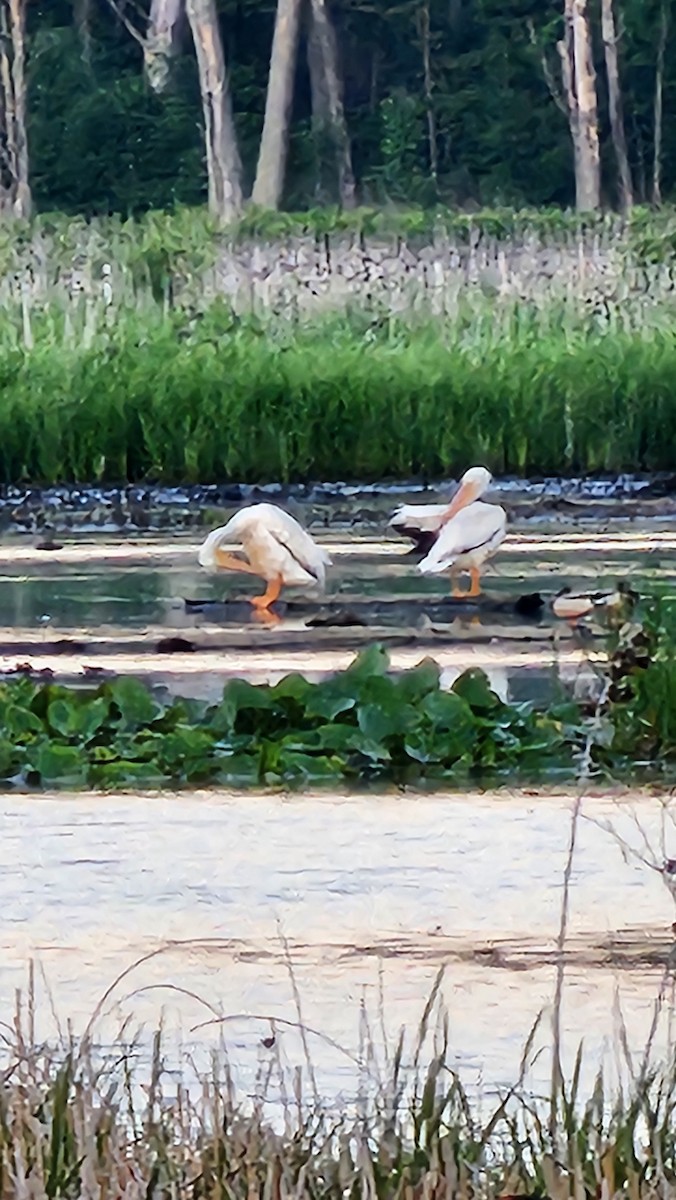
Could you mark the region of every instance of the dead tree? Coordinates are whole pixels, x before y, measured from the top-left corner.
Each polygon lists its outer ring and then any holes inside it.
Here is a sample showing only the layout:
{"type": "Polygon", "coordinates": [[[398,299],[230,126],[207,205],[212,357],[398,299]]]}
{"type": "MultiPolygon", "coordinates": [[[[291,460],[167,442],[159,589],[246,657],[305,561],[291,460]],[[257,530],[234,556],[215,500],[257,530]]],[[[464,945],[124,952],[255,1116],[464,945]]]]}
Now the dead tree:
{"type": "Polygon", "coordinates": [[[628,212],[633,204],[633,189],[628,157],[623,113],[622,94],[619,69],[615,23],[613,8],[613,0],[601,0],[602,33],[608,88],[609,112],[612,138],[617,164],[619,180],[620,203],[623,211],[628,212]]]}
{"type": "Polygon", "coordinates": [[[271,53],[264,121],[255,180],[252,195],[253,203],[262,208],[277,209],[282,199],[289,137],[301,9],[301,0],[278,0],[271,53]]]}
{"type": "Polygon", "coordinates": [[[145,37],[144,57],[146,76],[151,87],[158,94],[165,90],[169,82],[172,62],[179,50],[186,17],[185,0],[152,0],[149,14],[147,31],[145,37]]]}
{"type": "Polygon", "coordinates": [[[564,35],[557,47],[560,58],[565,101],[574,154],[576,193],[576,206],[579,211],[596,211],[600,206],[601,185],[596,76],[593,61],[591,32],[587,10],[587,0],[564,0],[564,35]]]}
{"type": "Polygon", "coordinates": [[[554,102],[566,118],[573,146],[576,193],[576,206],[579,211],[594,211],[599,208],[601,187],[596,82],[592,51],[591,31],[587,14],[587,0],[564,0],[564,36],[557,44],[561,70],[562,91],[548,60],[547,53],[538,40],[533,22],[528,22],[531,42],[539,53],[544,77],[554,102]]]}
{"type": "Polygon", "coordinates": [[[663,122],[663,90],[665,53],[669,30],[669,13],[667,5],[668,0],[663,0],[660,17],[660,28],[657,52],[653,114],[653,150],[652,193],[651,197],[653,205],[660,205],[662,200],[661,191],[661,165],[663,122]]]}
{"type": "Polygon", "coordinates": [[[91,0],[73,0],[73,11],[74,25],[79,37],[82,49],[82,58],[89,67],[91,63],[91,51],[92,47],[91,28],[91,0]]]}
{"type": "Polygon", "coordinates": [[[234,121],[229,81],[216,9],[215,0],[154,0],[147,35],[142,34],[129,19],[116,0],[107,1],[142,49],[147,77],[156,91],[163,91],[168,81],[170,61],[180,34],[180,23],[185,12],[189,24],[194,44],[198,70],[203,114],[209,209],[219,222],[226,224],[237,218],[243,209],[242,170],[234,121]]]}
{"type": "Polygon", "coordinates": [[[330,147],[337,175],[338,194],[341,206],[345,209],[354,208],[356,201],[356,189],[352,163],[351,147],[344,110],[342,76],[339,58],[337,39],[327,0],[311,0],[308,6],[307,49],[312,101],[312,121],[313,131],[320,158],[324,146],[330,147]]]}
{"type": "Polygon", "coordinates": [[[26,0],[0,0],[0,215],[27,218],[31,216],[32,202],[29,178],[29,164],[26,128],[25,16],[26,12],[26,0]]]}
{"type": "Polygon", "coordinates": [[[216,218],[225,223],[233,220],[240,214],[243,202],[242,187],[242,170],[233,115],[231,96],[216,8],[214,0],[186,0],[186,11],[196,52],[203,112],[208,179],[209,209],[216,218]]]}

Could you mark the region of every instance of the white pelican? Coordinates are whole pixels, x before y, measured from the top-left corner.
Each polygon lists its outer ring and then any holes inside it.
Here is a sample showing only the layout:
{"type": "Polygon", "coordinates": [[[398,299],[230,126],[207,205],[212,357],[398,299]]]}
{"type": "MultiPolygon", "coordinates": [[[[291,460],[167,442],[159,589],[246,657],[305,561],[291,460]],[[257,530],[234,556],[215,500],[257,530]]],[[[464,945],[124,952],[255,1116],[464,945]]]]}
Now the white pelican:
{"type": "Polygon", "coordinates": [[[501,506],[483,503],[479,499],[491,485],[492,475],[485,467],[473,467],[463,475],[459,489],[449,505],[444,506],[439,531],[431,550],[417,566],[422,574],[436,574],[449,571],[452,579],[452,595],[473,597],[480,594],[480,569],[487,558],[493,555],[505,537],[507,514],[501,506]],[[454,577],[461,571],[470,571],[471,587],[468,593],[459,592],[454,577]]]}
{"type": "Polygon", "coordinates": [[[225,525],[212,531],[199,549],[198,560],[201,566],[208,569],[227,569],[259,576],[268,583],[264,595],[254,597],[251,602],[255,609],[264,612],[278,599],[283,586],[325,585],[326,566],[331,565],[331,559],[290,514],[273,504],[261,503],[243,509],[235,514],[225,525]],[[248,561],[244,561],[223,549],[224,545],[240,543],[248,561]]]}

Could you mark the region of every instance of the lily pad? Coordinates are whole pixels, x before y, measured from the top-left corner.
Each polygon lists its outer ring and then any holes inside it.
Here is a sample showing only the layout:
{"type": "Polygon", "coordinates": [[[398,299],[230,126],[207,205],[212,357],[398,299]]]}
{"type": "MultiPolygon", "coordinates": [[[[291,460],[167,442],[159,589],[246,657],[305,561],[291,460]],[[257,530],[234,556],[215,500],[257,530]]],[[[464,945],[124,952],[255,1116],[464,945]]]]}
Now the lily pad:
{"type": "Polygon", "coordinates": [[[86,761],[80,751],[74,747],[50,743],[42,743],[31,756],[28,766],[38,773],[42,782],[48,784],[55,781],[72,785],[84,782],[86,778],[86,761]]]}
{"type": "Polygon", "coordinates": [[[485,672],[479,668],[471,668],[463,673],[452,685],[452,692],[459,696],[475,711],[489,711],[500,707],[503,703],[490,686],[488,678],[485,672]]]}
{"type": "Polygon", "coordinates": [[[54,700],[48,707],[47,718],[49,726],[66,739],[75,739],[87,744],[98,732],[108,716],[110,706],[108,700],[101,697],[87,703],[77,703],[76,699],[65,700],[61,699],[54,700]]]}
{"type": "Polygon", "coordinates": [[[158,699],[138,680],[132,677],[119,677],[108,685],[111,697],[119,709],[124,724],[129,728],[138,728],[143,725],[150,724],[163,714],[165,708],[158,699]]]}

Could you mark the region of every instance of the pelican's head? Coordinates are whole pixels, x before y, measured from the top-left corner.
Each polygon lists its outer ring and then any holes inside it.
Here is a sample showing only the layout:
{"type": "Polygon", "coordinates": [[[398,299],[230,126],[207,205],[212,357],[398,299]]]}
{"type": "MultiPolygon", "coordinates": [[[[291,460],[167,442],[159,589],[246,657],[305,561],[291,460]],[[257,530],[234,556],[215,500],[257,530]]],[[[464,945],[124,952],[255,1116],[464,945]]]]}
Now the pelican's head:
{"type": "Polygon", "coordinates": [[[479,499],[488,489],[492,482],[492,475],[487,468],[479,466],[470,468],[461,478],[459,488],[452,500],[444,517],[444,523],[452,518],[461,509],[479,499]]]}

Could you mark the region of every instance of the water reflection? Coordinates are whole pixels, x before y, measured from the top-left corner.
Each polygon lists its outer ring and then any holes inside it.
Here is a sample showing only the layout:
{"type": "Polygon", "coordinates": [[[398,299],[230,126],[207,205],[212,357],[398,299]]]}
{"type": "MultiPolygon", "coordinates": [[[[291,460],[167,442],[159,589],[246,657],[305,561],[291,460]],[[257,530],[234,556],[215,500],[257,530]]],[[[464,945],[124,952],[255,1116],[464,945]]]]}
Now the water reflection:
{"type": "MultiPolygon", "coordinates": [[[[135,542],[74,542],[55,552],[37,551],[32,546],[0,545],[0,624],[32,629],[46,612],[60,628],[110,626],[137,629],[149,624],[162,624],[169,629],[199,623],[199,616],[183,613],[183,598],[229,601],[228,605],[209,614],[220,626],[239,625],[249,617],[246,604],[231,603],[260,589],[259,583],[230,574],[211,576],[199,570],[195,560],[197,543],[183,536],[135,542]]],[[[601,531],[583,538],[530,538],[513,533],[486,574],[484,584],[488,597],[507,601],[529,591],[552,594],[562,586],[604,588],[613,586],[630,568],[634,578],[669,578],[674,535],[645,537],[640,531],[620,537],[601,531]]],[[[414,627],[422,614],[449,595],[448,580],[420,576],[404,545],[396,542],[361,541],[357,536],[353,541],[326,540],[335,560],[324,603],[346,607],[362,604],[368,622],[407,628],[414,627]]],[[[287,596],[292,605],[297,593],[289,592],[287,596]]],[[[309,609],[322,607],[318,600],[309,609]]]]}
{"type": "MultiPolygon", "coordinates": [[[[117,988],[98,1032],[112,1042],[126,1013],[146,1025],[145,1044],[164,1007],[172,1041],[178,1030],[205,1064],[218,1030],[188,1031],[208,1016],[201,1001],[173,993],[167,985],[180,985],[227,1013],[244,1015],[225,1030],[231,1061],[244,1087],[250,1089],[260,1053],[261,1023],[253,1014],[297,1020],[293,988],[279,930],[289,938],[289,956],[307,1024],[359,1055],[359,1004],[364,995],[378,1041],[378,957],[382,958],[387,1035],[393,1040],[401,1023],[414,1030],[439,964],[448,964],[444,993],[451,1015],[452,1053],[471,1084],[506,1084],[515,1078],[525,1037],[538,1011],[552,1000],[554,969],[550,960],[559,924],[562,876],[570,829],[570,799],[523,794],[497,796],[293,799],[216,794],[172,797],[4,798],[0,818],[0,900],[3,917],[0,1005],[10,1011],[16,986],[25,986],[26,959],[35,953],[44,968],[57,1011],[81,1032],[105,989],[122,969],[169,942],[169,949],[139,965],[117,988]]],[[[564,1014],[568,1066],[584,1030],[589,1080],[613,1035],[613,991],[618,984],[631,1046],[643,1046],[661,973],[658,967],[611,968],[599,944],[613,939],[629,915],[641,938],[668,932],[674,906],[658,875],[623,857],[616,843],[597,823],[581,821],[572,882],[568,984],[564,1014]]],[[[585,800],[584,814],[612,822],[629,842],[640,847],[641,829],[658,847],[661,836],[660,804],[645,798],[622,809],[607,800],[585,800]]],[[[350,1061],[315,1037],[311,1048],[323,1092],[332,1097],[356,1084],[350,1061]]],[[[298,1033],[286,1028],[279,1036],[290,1067],[303,1063],[298,1033]]],[[[44,987],[37,1012],[39,1036],[54,1030],[44,987]]],[[[533,1066],[533,1086],[547,1087],[545,1058],[533,1066]]],[[[550,1041],[545,1021],[537,1045],[550,1041]]]]}

